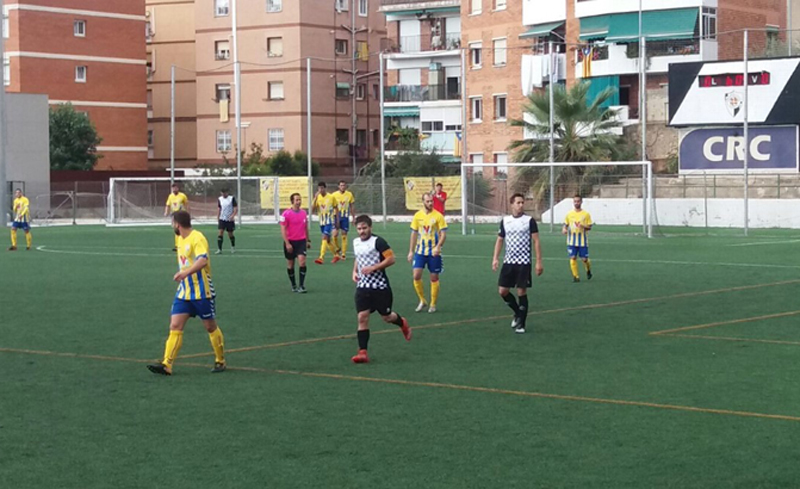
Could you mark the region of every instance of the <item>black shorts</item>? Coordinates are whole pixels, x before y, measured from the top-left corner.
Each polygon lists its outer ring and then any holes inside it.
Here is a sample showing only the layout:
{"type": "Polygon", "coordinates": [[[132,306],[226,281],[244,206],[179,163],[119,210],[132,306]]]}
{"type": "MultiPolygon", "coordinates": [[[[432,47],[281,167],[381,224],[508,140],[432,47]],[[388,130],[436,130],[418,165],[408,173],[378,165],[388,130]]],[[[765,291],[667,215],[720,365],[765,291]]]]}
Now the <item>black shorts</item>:
{"type": "Polygon", "coordinates": [[[393,296],[391,288],[383,289],[356,288],[355,297],[356,312],[368,311],[371,313],[376,311],[382,316],[389,316],[392,312],[393,296]]]}
{"type": "Polygon", "coordinates": [[[287,260],[294,260],[297,256],[306,256],[306,248],[307,244],[306,240],[299,240],[295,241],[291,240],[290,243],[293,249],[291,253],[286,249],[285,243],[283,244],[284,254],[287,260]]]}
{"type": "Polygon", "coordinates": [[[532,268],[531,264],[520,265],[512,264],[503,264],[499,277],[498,284],[500,287],[507,288],[519,288],[526,289],[531,287],[532,283],[532,268]]]}
{"type": "Polygon", "coordinates": [[[229,232],[233,232],[235,229],[235,222],[233,221],[219,220],[218,223],[218,230],[223,230],[229,232]]]}

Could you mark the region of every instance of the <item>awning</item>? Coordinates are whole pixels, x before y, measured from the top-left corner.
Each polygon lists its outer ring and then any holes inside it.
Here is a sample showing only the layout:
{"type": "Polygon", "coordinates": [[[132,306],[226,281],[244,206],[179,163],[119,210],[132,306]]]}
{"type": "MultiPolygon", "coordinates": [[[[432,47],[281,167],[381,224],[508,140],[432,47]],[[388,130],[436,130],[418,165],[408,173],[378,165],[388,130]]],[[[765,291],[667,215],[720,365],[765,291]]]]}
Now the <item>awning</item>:
{"type": "MultiPolygon", "coordinates": [[[[645,11],[642,15],[642,35],[648,40],[675,39],[690,39],[694,37],[699,15],[699,8],[686,8],[669,10],[645,11]]],[[[638,11],[624,14],[611,15],[609,30],[606,41],[615,43],[634,42],[639,38],[638,11]]]]}
{"type": "Polygon", "coordinates": [[[419,107],[384,107],[384,117],[417,117],[420,115],[420,111],[419,107]]]}
{"type": "Polygon", "coordinates": [[[540,24],[534,25],[528,29],[525,33],[519,35],[519,38],[539,37],[543,37],[547,36],[554,30],[558,28],[564,24],[563,20],[562,22],[557,22],[540,24]]]}
{"type": "Polygon", "coordinates": [[[350,84],[346,82],[337,82],[336,84],[336,88],[339,89],[350,89],[350,84]]]}
{"type": "Polygon", "coordinates": [[[609,24],[611,16],[607,15],[602,16],[588,17],[580,19],[580,34],[579,38],[583,41],[600,38],[603,38],[607,36],[609,32],[609,24]]]}

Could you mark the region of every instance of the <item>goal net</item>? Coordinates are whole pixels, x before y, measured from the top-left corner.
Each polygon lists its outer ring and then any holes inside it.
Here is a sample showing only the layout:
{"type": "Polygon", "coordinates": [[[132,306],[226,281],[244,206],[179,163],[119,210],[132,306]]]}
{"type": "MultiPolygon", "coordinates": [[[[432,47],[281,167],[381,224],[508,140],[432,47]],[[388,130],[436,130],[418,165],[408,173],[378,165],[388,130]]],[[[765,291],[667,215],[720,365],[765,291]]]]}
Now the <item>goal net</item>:
{"type": "MultiPolygon", "coordinates": [[[[262,176],[241,178],[241,195],[237,195],[238,182],[236,177],[214,177],[198,176],[173,179],[181,191],[187,196],[193,221],[201,224],[217,223],[218,198],[224,188],[236,198],[240,216],[236,220],[246,223],[277,223],[281,210],[290,207],[289,196],[296,191],[303,197],[303,207],[307,208],[309,201],[309,179],[305,177],[282,177],[262,176]]],[[[108,212],[107,223],[112,226],[168,224],[169,220],[164,215],[167,199],[171,191],[171,180],[167,177],[157,178],[111,178],[107,208],[108,212]]]]}
{"type": "Polygon", "coordinates": [[[652,165],[650,161],[629,161],[623,162],[487,163],[462,163],[462,185],[465,190],[462,195],[462,233],[467,234],[496,233],[496,223],[509,212],[509,198],[517,192],[526,196],[525,212],[534,216],[540,222],[540,229],[547,230],[549,226],[560,232],[561,223],[573,205],[572,199],[575,194],[583,195],[585,207],[591,214],[593,220],[606,226],[613,226],[616,230],[653,236],[652,165]]]}

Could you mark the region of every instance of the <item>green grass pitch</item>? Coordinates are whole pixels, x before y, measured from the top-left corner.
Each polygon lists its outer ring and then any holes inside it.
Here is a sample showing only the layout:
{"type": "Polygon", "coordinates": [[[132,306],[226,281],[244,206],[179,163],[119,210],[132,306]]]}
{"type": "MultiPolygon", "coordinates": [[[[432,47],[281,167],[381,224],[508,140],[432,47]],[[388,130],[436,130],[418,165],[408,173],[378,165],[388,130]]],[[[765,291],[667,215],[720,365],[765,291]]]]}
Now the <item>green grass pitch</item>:
{"type": "MultiPolygon", "coordinates": [[[[276,226],[245,227],[237,232],[238,253],[212,257],[219,323],[225,334],[230,370],[217,376],[208,373],[213,361],[207,335],[198,321],[189,322],[174,377],[153,376],[144,365],[161,357],[166,336],[176,267],[169,227],[129,228],[74,227],[33,229],[35,250],[0,253],[0,486],[8,488],[279,487],[317,488],[662,487],[798,487],[800,448],[800,266],[797,231],[756,231],[746,238],[734,231],[647,239],[598,226],[591,239],[594,279],[572,284],[562,235],[542,231],[545,273],[533,282],[528,335],[515,335],[509,326],[511,314],[497,294],[491,262],[495,225],[480,227],[476,235],[461,236],[456,224],[447,240],[439,312],[415,314],[406,225],[376,225],[375,232],[387,238],[400,260],[389,271],[398,312],[408,317],[415,332],[411,343],[373,314],[369,365],[349,363],[356,349],[351,262],[320,266],[309,262],[308,295],[291,294],[276,226]]],[[[215,249],[217,230],[200,227],[215,249]]],[[[314,234],[311,259],[319,252],[319,237],[314,234]]]]}

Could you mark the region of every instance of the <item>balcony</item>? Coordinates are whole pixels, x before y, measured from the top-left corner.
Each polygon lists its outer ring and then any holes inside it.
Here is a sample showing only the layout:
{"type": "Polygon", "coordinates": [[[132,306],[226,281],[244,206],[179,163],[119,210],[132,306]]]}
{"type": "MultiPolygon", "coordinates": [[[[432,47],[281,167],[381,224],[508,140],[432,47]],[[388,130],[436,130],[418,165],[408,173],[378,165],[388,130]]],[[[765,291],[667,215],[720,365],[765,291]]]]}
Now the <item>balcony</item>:
{"type": "Polygon", "coordinates": [[[461,45],[461,32],[454,32],[441,36],[400,36],[399,42],[389,47],[387,51],[397,53],[417,53],[429,51],[443,51],[460,49],[461,45]]]}
{"type": "MultiPolygon", "coordinates": [[[[695,62],[700,61],[715,61],[718,56],[717,41],[679,40],[650,41],[647,45],[647,64],[646,68],[648,73],[667,73],[671,63],[695,62]]],[[[590,73],[590,77],[601,76],[635,74],[639,72],[639,66],[638,45],[634,43],[628,44],[608,44],[593,51],[590,73]]],[[[583,52],[577,51],[577,59],[576,72],[580,77],[583,72],[583,52]]]]}
{"type": "Polygon", "coordinates": [[[461,100],[460,88],[449,87],[446,85],[397,85],[384,88],[384,102],[420,102],[450,100],[461,100]]]}
{"type": "Polygon", "coordinates": [[[433,8],[452,7],[460,7],[461,0],[380,0],[381,7],[378,9],[382,12],[389,11],[397,11],[405,9],[433,8]]]}
{"type": "Polygon", "coordinates": [[[447,131],[443,132],[425,133],[420,145],[422,151],[433,151],[439,154],[453,154],[457,138],[456,131],[447,131]]]}

